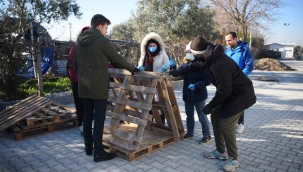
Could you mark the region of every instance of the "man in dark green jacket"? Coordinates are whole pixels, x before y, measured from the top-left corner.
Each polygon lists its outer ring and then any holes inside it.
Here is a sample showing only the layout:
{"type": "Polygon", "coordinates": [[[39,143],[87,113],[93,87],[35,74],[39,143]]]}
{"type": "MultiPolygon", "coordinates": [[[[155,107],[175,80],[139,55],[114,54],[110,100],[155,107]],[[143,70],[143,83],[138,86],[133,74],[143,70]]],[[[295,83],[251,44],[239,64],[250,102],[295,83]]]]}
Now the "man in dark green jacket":
{"type": "Polygon", "coordinates": [[[132,73],[140,70],[134,67],[125,60],[118,53],[110,42],[105,36],[110,22],[107,18],[100,14],[95,14],[91,20],[91,28],[87,30],[79,35],[75,44],[75,60],[74,65],[78,78],[78,93],[79,97],[83,98],[84,106],[84,115],[83,126],[86,155],[92,155],[93,145],[94,142],[94,162],[106,161],[115,158],[117,154],[111,153],[105,153],[102,143],[104,124],[107,103],[109,86],[109,81],[108,66],[109,60],[115,61],[122,69],[126,69],[132,73]],[[92,137],[92,118],[94,110],[94,131],[92,137]]]}

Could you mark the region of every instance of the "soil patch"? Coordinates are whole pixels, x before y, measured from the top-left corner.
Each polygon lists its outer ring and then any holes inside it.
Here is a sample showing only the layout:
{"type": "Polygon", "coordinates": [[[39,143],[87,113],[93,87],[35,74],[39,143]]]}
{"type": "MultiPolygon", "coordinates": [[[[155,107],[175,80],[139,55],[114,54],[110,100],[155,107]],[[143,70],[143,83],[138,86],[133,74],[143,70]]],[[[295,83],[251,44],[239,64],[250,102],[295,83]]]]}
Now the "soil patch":
{"type": "Polygon", "coordinates": [[[279,60],[268,58],[263,58],[259,60],[255,63],[254,68],[254,70],[258,70],[275,71],[293,71],[296,69],[293,69],[285,64],[279,61],[279,60]]]}

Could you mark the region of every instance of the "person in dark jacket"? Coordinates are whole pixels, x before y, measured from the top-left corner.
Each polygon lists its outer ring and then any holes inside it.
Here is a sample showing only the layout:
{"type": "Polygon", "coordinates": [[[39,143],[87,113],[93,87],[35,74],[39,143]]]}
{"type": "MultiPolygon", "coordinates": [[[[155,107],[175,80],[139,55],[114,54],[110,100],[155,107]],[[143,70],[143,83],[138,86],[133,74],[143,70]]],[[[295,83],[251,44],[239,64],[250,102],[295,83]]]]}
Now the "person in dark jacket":
{"type": "MultiPolygon", "coordinates": [[[[187,128],[187,132],[182,139],[187,140],[193,138],[194,134],[195,123],[194,114],[194,109],[196,109],[198,116],[200,122],[202,127],[202,132],[203,138],[198,142],[201,144],[206,144],[210,142],[211,138],[209,126],[209,122],[207,117],[202,111],[205,105],[205,100],[207,99],[208,95],[206,86],[210,85],[210,79],[206,71],[206,70],[201,71],[186,75],[183,78],[184,83],[183,86],[183,100],[185,103],[185,109],[187,118],[186,119],[187,128]]],[[[176,70],[181,70],[187,66],[191,64],[194,59],[194,57],[190,49],[190,42],[186,47],[186,56],[183,60],[184,64],[176,70]]]]}
{"type": "Polygon", "coordinates": [[[83,98],[84,106],[84,112],[83,127],[86,155],[92,155],[92,151],[94,148],[94,162],[106,161],[115,158],[117,154],[105,152],[102,143],[104,124],[109,88],[109,82],[108,65],[110,60],[115,61],[122,69],[126,69],[133,73],[139,71],[139,70],[126,61],[118,53],[110,42],[105,36],[110,22],[107,18],[100,14],[95,14],[91,20],[91,28],[80,34],[75,43],[75,56],[74,67],[78,77],[78,93],[79,97],[83,98]],[[93,113],[94,112],[94,123],[93,138],[92,135],[92,123],[93,113]]]}
{"type": "Polygon", "coordinates": [[[204,156],[208,158],[224,159],[228,159],[227,163],[222,167],[226,171],[234,171],[237,166],[238,168],[238,158],[235,132],[234,131],[239,118],[243,111],[253,105],[256,101],[253,85],[250,79],[246,76],[235,62],[224,53],[223,45],[214,45],[208,42],[203,37],[199,36],[192,41],[190,48],[194,55],[195,59],[192,64],[178,71],[174,70],[170,71],[170,75],[177,76],[184,75],[206,69],[211,79],[212,84],[216,87],[216,92],[213,98],[203,109],[204,114],[211,114],[211,120],[213,127],[214,135],[216,146],[216,150],[209,152],[205,152],[204,156]],[[227,148],[227,154],[225,151],[227,148]]]}
{"type": "MultiPolygon", "coordinates": [[[[248,76],[252,71],[254,67],[254,63],[251,52],[246,42],[237,40],[237,34],[234,32],[228,32],[230,33],[226,34],[225,39],[227,46],[225,49],[225,54],[234,60],[238,65],[243,72],[248,76]]],[[[240,134],[244,132],[244,110],[241,116],[240,116],[236,130],[237,133],[240,134]]]]}
{"type": "MultiPolygon", "coordinates": [[[[69,74],[69,78],[71,82],[74,101],[78,122],[79,127],[80,125],[80,132],[82,136],[83,134],[83,127],[82,122],[83,124],[84,110],[83,99],[78,96],[78,80],[75,69],[74,68],[74,46],[72,46],[69,53],[69,59],[67,65],[67,73],[69,74]]],[[[87,26],[83,28],[82,27],[81,33],[90,28],[91,27],[87,26]]]]}

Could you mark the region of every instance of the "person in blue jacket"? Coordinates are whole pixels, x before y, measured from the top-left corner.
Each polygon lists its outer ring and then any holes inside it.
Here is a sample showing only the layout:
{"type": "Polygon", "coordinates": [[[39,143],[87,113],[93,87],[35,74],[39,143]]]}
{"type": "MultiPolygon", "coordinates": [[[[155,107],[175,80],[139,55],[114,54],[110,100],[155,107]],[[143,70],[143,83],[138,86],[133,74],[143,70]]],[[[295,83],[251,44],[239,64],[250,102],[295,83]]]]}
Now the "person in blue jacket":
{"type": "MultiPolygon", "coordinates": [[[[206,86],[210,85],[211,81],[205,69],[201,71],[186,75],[183,77],[184,81],[183,88],[183,100],[185,103],[185,109],[187,117],[186,120],[187,127],[187,131],[186,135],[181,139],[186,140],[193,138],[194,134],[195,121],[194,116],[194,109],[196,108],[199,120],[202,126],[202,130],[203,138],[198,142],[201,144],[206,144],[211,142],[211,138],[208,118],[202,111],[205,105],[205,100],[207,99],[208,95],[206,86]]],[[[176,70],[181,70],[187,66],[187,65],[191,65],[192,61],[194,60],[194,56],[190,50],[190,42],[186,48],[186,56],[183,60],[184,64],[176,70]]]]}
{"type": "MultiPolygon", "coordinates": [[[[227,46],[225,49],[225,54],[231,58],[237,63],[240,68],[245,74],[247,76],[251,73],[254,67],[254,63],[252,55],[250,50],[246,42],[240,41],[237,40],[237,34],[234,32],[230,32],[226,34],[225,39],[227,46]]],[[[236,132],[239,133],[239,134],[244,132],[244,110],[243,112],[239,119],[237,129],[236,127],[236,132]]]]}

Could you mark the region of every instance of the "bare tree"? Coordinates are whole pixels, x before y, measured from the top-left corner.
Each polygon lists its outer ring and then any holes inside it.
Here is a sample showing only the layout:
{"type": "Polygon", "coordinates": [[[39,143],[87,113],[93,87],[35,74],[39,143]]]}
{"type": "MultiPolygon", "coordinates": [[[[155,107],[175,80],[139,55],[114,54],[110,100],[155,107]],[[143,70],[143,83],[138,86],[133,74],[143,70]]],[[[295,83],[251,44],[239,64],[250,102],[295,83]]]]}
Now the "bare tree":
{"type": "Polygon", "coordinates": [[[262,29],[267,29],[267,27],[266,22],[270,22],[275,21],[278,16],[278,9],[288,4],[283,0],[210,0],[213,4],[225,12],[226,15],[228,15],[230,20],[234,22],[234,24],[238,25],[241,30],[241,35],[244,41],[246,41],[248,37],[247,38],[248,32],[248,27],[253,23],[257,23],[259,27],[264,28],[262,29]]]}

